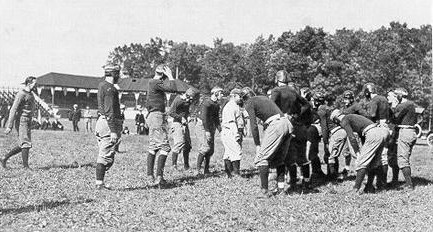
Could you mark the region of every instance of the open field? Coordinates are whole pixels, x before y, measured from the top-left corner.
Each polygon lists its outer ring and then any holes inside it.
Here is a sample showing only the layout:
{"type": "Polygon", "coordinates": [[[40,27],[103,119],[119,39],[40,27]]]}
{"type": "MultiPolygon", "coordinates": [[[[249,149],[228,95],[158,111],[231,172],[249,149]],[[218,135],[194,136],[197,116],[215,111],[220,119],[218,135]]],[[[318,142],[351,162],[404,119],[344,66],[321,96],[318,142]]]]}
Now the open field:
{"type": "MultiPolygon", "coordinates": [[[[433,231],[433,155],[422,139],[415,147],[412,159],[416,188],[412,193],[395,190],[358,196],[344,194],[352,186],[353,180],[345,181],[332,190],[323,183],[316,183],[319,193],[299,194],[262,199],[256,197],[259,190],[259,179],[252,163],[254,147],[251,137],[244,141],[245,152],[244,159],[241,164],[245,178],[228,180],[223,173],[222,154],[222,146],[218,136],[216,144],[216,151],[210,168],[215,171],[212,176],[204,178],[195,178],[191,172],[179,172],[171,168],[171,158],[167,160],[166,171],[167,187],[162,189],[150,188],[144,183],[146,166],[145,151],[147,143],[147,136],[128,135],[124,137],[120,148],[123,152],[117,155],[113,168],[107,173],[106,181],[114,189],[110,191],[94,191],[94,164],[97,151],[96,140],[93,135],[82,132],[76,133],[69,131],[58,132],[37,130],[32,133],[34,145],[30,155],[30,165],[33,170],[22,170],[20,155],[9,159],[9,170],[0,169],[0,231],[29,231],[41,230],[60,231],[118,231],[134,230],[145,231],[153,230],[184,231],[383,231],[433,231]]],[[[16,139],[12,136],[6,136],[0,131],[0,151],[3,155],[16,139]]],[[[191,155],[191,163],[194,167],[196,155],[195,137],[192,132],[193,148],[191,155]]],[[[70,127],[67,121],[64,126],[70,127]]]]}

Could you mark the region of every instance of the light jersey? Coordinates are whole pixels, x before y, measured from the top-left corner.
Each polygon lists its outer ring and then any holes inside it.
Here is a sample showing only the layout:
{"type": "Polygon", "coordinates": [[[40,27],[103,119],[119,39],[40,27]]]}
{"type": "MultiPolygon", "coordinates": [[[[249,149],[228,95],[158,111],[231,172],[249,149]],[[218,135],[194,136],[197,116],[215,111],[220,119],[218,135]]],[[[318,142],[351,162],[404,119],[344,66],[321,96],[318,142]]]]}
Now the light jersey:
{"type": "Polygon", "coordinates": [[[240,107],[235,101],[231,100],[230,100],[224,107],[222,111],[222,121],[221,123],[223,127],[226,127],[232,129],[234,128],[235,125],[236,129],[240,128],[243,128],[244,126],[243,114],[242,113],[240,107]]]}

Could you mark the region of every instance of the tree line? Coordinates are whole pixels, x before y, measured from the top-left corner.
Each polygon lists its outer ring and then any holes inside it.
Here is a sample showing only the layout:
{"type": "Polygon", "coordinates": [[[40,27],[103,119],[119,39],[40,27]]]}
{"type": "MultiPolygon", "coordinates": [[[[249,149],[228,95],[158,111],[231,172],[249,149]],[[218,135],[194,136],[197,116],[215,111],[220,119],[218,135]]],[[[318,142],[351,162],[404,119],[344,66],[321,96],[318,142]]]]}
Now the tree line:
{"type": "Polygon", "coordinates": [[[261,35],[255,39],[254,43],[236,45],[219,38],[215,39],[212,47],[205,45],[152,38],[147,44],[135,43],[114,48],[109,54],[107,63],[121,65],[124,74],[133,78],[152,78],[155,65],[162,63],[168,63],[178,78],[187,82],[205,92],[209,92],[212,87],[217,85],[229,90],[237,86],[249,86],[261,94],[274,86],[274,78],[277,71],[283,69],[289,73],[297,86],[302,87],[309,87],[314,91],[321,91],[338,96],[349,88],[357,94],[365,83],[370,82],[376,83],[383,92],[396,87],[405,87],[417,103],[425,107],[431,105],[432,95],[432,25],[424,25],[417,28],[408,28],[407,23],[392,22],[388,25],[372,31],[354,30],[345,28],[337,30],[333,34],[325,32],[322,28],[317,28],[308,26],[297,32],[288,31],[283,33],[278,37],[261,35]]]}

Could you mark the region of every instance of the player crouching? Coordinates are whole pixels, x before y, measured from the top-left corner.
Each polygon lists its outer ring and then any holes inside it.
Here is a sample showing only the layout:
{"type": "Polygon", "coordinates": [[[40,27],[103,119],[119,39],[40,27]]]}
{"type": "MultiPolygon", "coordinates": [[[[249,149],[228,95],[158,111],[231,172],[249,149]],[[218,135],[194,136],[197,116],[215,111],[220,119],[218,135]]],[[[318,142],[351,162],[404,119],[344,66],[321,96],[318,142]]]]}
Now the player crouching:
{"type": "Polygon", "coordinates": [[[290,143],[290,133],[294,130],[289,120],[284,116],[282,112],[275,103],[265,96],[255,96],[255,95],[251,88],[246,87],[242,89],[242,97],[245,102],[245,110],[248,112],[250,120],[251,131],[256,147],[256,155],[253,163],[258,167],[259,171],[261,186],[261,195],[268,198],[274,194],[268,190],[268,184],[269,168],[277,168],[277,179],[278,191],[284,191],[284,181],[285,167],[284,163],[286,154],[290,143]],[[260,141],[259,132],[257,122],[257,118],[264,122],[263,127],[264,127],[262,141],[260,141]]]}
{"type": "MultiPolygon", "coordinates": [[[[389,136],[389,132],[386,128],[378,126],[378,124],[374,123],[370,120],[360,115],[353,114],[343,115],[340,110],[336,109],[331,112],[330,119],[341,126],[345,130],[356,155],[356,172],[357,170],[355,184],[352,190],[355,193],[360,194],[361,185],[368,169],[369,172],[375,172],[379,175],[381,175],[382,164],[381,155],[387,140],[389,136]],[[359,147],[354,132],[361,136],[361,140],[364,141],[361,147],[359,147]]],[[[373,183],[367,183],[367,185],[371,185],[373,183]]],[[[383,178],[382,176],[378,178],[383,178]]]]}

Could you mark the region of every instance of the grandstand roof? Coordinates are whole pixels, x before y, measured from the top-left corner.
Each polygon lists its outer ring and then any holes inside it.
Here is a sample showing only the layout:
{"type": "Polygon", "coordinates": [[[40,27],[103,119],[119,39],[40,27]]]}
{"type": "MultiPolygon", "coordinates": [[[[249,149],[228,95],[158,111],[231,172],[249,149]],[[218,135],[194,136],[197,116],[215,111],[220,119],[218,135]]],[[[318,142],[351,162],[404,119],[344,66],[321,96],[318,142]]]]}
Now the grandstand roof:
{"type": "MultiPolygon", "coordinates": [[[[37,84],[41,86],[64,87],[69,88],[92,89],[97,89],[100,82],[103,80],[102,77],[87,76],[67,74],[51,72],[37,78],[37,84]]],[[[123,78],[119,80],[119,86],[122,91],[139,92],[146,92],[148,87],[148,83],[149,79],[145,78],[141,79],[129,78],[123,78]]]]}
{"type": "Polygon", "coordinates": [[[37,84],[40,85],[44,86],[63,87],[78,88],[91,89],[96,89],[98,88],[98,84],[103,80],[101,77],[97,77],[77,75],[66,74],[50,72],[37,78],[37,84]]]}

